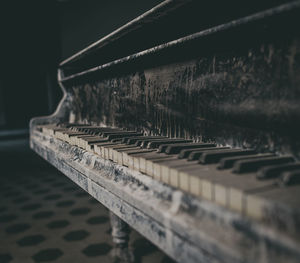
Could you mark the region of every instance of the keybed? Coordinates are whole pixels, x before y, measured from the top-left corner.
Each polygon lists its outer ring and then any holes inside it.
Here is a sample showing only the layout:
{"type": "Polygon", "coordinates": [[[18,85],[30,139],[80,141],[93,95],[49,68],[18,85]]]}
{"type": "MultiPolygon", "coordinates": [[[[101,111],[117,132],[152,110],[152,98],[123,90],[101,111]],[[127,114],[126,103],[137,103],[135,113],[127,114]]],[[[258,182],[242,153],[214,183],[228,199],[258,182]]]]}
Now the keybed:
{"type": "Polygon", "coordinates": [[[273,153],[258,153],[252,149],[239,149],[218,145],[214,143],[201,143],[182,138],[169,138],[162,136],[148,136],[141,132],[124,130],[117,128],[85,126],[81,125],[65,125],[47,125],[41,127],[42,132],[55,138],[86,150],[105,159],[139,172],[192,195],[206,199],[253,218],[262,219],[264,215],[264,203],[269,202],[283,202],[282,194],[290,201],[286,206],[299,207],[300,198],[298,198],[300,191],[300,164],[291,156],[280,156],[273,153]],[[288,197],[294,194],[294,198],[288,197]]]}

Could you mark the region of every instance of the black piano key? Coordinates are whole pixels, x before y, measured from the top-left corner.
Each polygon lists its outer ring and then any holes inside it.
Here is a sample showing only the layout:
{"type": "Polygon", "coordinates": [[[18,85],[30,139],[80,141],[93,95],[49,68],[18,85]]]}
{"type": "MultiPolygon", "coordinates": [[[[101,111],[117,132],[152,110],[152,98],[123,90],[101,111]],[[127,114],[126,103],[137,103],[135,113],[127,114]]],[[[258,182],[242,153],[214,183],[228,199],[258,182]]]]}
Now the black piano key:
{"type": "Polygon", "coordinates": [[[76,134],[69,134],[68,136],[69,138],[73,137],[82,136],[86,135],[86,133],[79,132],[76,134]]]}
{"type": "Polygon", "coordinates": [[[93,132],[94,130],[95,129],[83,128],[82,129],[78,129],[78,131],[82,131],[88,134],[90,134],[92,130],[93,132]]]}
{"type": "MultiPolygon", "coordinates": [[[[178,155],[178,159],[181,159],[188,158],[191,153],[199,150],[199,151],[203,150],[203,147],[197,147],[199,148],[189,149],[184,149],[180,151],[178,155]]],[[[212,148],[217,148],[215,147],[211,147],[212,148]]],[[[211,148],[210,147],[208,148],[207,149],[211,148]]]]}
{"type": "Polygon", "coordinates": [[[161,145],[164,144],[168,144],[183,143],[187,143],[192,142],[192,140],[178,139],[163,139],[154,141],[148,143],[147,148],[149,149],[153,149],[157,148],[161,145]]]}
{"type": "Polygon", "coordinates": [[[157,136],[137,136],[135,137],[126,137],[122,139],[122,142],[128,144],[128,145],[135,144],[138,140],[149,139],[162,139],[167,137],[157,136]]]}
{"type": "Polygon", "coordinates": [[[268,153],[264,154],[258,154],[242,156],[228,157],[222,158],[220,161],[219,166],[218,164],[218,169],[226,169],[231,168],[233,167],[235,162],[237,161],[250,159],[252,159],[250,160],[259,158],[270,157],[275,156],[275,154],[271,153],[268,153]]]}
{"type": "Polygon", "coordinates": [[[87,144],[91,145],[92,144],[101,143],[108,142],[108,139],[106,138],[104,138],[97,136],[93,137],[87,138],[82,139],[87,142],[87,144]]]}
{"type": "Polygon", "coordinates": [[[170,144],[163,144],[159,146],[157,152],[160,153],[165,153],[166,150],[169,145],[170,144]]]}
{"type": "Polygon", "coordinates": [[[83,131],[85,129],[93,127],[94,126],[88,125],[82,125],[78,126],[73,126],[74,129],[83,131]]]}
{"type": "Polygon", "coordinates": [[[103,129],[98,127],[91,127],[89,128],[82,129],[85,130],[83,131],[90,134],[94,133],[98,135],[103,131],[107,129],[103,129]]]}
{"type": "Polygon", "coordinates": [[[87,127],[79,128],[78,131],[80,131],[84,132],[88,134],[94,134],[99,136],[102,135],[103,132],[116,132],[121,130],[114,128],[103,127],[91,126],[92,127],[87,127]]]}
{"type": "Polygon", "coordinates": [[[164,152],[167,154],[177,154],[182,150],[187,149],[204,148],[209,147],[213,147],[217,146],[213,143],[179,143],[177,144],[170,144],[172,145],[166,144],[160,145],[159,150],[159,152],[164,152]]]}
{"type": "Polygon", "coordinates": [[[135,141],[139,139],[141,139],[145,136],[135,136],[131,137],[123,137],[121,141],[122,143],[127,144],[127,142],[131,140],[135,140],[135,141]]]}
{"type": "Polygon", "coordinates": [[[74,129],[84,127],[90,127],[90,125],[84,124],[65,124],[65,128],[66,127],[70,129],[74,129]]]}
{"type": "Polygon", "coordinates": [[[199,159],[199,163],[202,164],[209,164],[216,163],[220,161],[220,159],[225,158],[223,157],[237,156],[253,154],[256,152],[254,150],[250,150],[234,149],[224,149],[226,150],[208,151],[202,153],[199,159]]]}
{"type": "Polygon", "coordinates": [[[108,140],[116,139],[118,138],[138,136],[143,135],[142,133],[130,132],[126,132],[124,133],[116,133],[110,134],[107,136],[108,140]]]}
{"type": "Polygon", "coordinates": [[[94,129],[89,130],[89,133],[92,133],[98,135],[98,136],[107,137],[107,134],[116,133],[121,133],[125,131],[119,129],[113,128],[96,128],[94,129]]]}
{"type": "Polygon", "coordinates": [[[188,154],[189,153],[187,157],[185,157],[189,159],[187,160],[190,161],[199,160],[200,157],[204,152],[214,150],[221,150],[230,149],[230,147],[208,147],[206,148],[202,148],[198,150],[199,149],[187,150],[188,154]]]}
{"type": "Polygon", "coordinates": [[[281,164],[279,162],[275,162],[274,165],[269,165],[265,167],[263,167],[258,171],[257,176],[256,174],[257,179],[265,179],[278,177],[281,173],[288,171],[292,171],[298,169],[300,169],[300,163],[296,163],[292,162],[295,160],[291,157],[289,163],[288,161],[282,164],[282,161],[281,164]]]}
{"type": "Polygon", "coordinates": [[[149,142],[156,141],[156,140],[169,139],[166,137],[161,138],[161,136],[153,136],[153,138],[149,138],[149,137],[145,139],[137,140],[135,144],[137,146],[139,146],[143,148],[146,148],[149,142]]]}
{"type": "Polygon", "coordinates": [[[75,126],[71,126],[67,128],[71,131],[76,131],[77,127],[75,126]]]}
{"type": "Polygon", "coordinates": [[[111,134],[128,134],[137,133],[137,131],[130,131],[115,129],[117,130],[107,131],[103,131],[100,133],[104,136],[109,136],[111,134]]]}
{"type": "Polygon", "coordinates": [[[128,145],[131,145],[136,143],[138,140],[145,139],[148,137],[146,136],[140,136],[136,137],[126,137],[126,140],[123,141],[128,145]]]}
{"type": "Polygon", "coordinates": [[[93,136],[89,135],[85,137],[82,137],[82,139],[86,141],[101,140],[106,139],[100,136],[93,136]]]}
{"type": "MultiPolygon", "coordinates": [[[[108,137],[112,135],[116,136],[118,135],[122,135],[120,134],[127,135],[125,134],[129,135],[126,137],[130,137],[130,134],[138,134],[138,132],[134,131],[129,131],[119,130],[115,130],[113,131],[109,131],[99,132],[99,135],[104,137],[108,137]]],[[[124,135],[122,138],[125,137],[124,135]]]]}
{"type": "MultiPolygon", "coordinates": [[[[115,143],[121,143],[122,139],[123,138],[116,138],[111,140],[110,141],[110,142],[115,143]]],[[[109,141],[108,138],[107,141],[109,141]]]]}
{"type": "Polygon", "coordinates": [[[116,130],[114,129],[105,127],[91,126],[83,126],[81,127],[77,127],[77,130],[87,132],[93,131],[97,132],[99,131],[103,131],[108,130],[106,131],[112,130],[116,130]]]}
{"type": "Polygon", "coordinates": [[[82,131],[88,135],[97,136],[99,136],[104,137],[100,135],[102,134],[100,134],[94,130],[91,130],[85,129],[82,131]]]}
{"type": "Polygon", "coordinates": [[[290,156],[285,156],[279,157],[268,157],[259,159],[251,160],[246,160],[238,161],[234,164],[233,168],[233,172],[237,173],[241,173],[252,172],[256,171],[264,166],[271,165],[282,164],[292,162],[294,162],[294,158],[290,156]]]}
{"type": "Polygon", "coordinates": [[[300,184],[300,169],[296,169],[298,170],[284,172],[280,177],[278,181],[279,184],[283,186],[295,185],[300,184]]]}

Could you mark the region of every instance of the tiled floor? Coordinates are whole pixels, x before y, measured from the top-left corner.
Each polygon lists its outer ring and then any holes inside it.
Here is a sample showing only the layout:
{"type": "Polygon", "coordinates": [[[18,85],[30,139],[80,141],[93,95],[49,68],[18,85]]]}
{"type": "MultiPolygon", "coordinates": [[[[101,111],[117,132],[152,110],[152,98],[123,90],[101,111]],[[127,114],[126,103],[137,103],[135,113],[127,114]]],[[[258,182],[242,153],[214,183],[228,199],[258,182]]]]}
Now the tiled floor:
{"type": "MultiPolygon", "coordinates": [[[[66,177],[30,151],[26,139],[17,141],[0,141],[0,263],[11,262],[15,263],[38,262],[70,262],[74,263],[81,262],[113,262],[110,253],[113,245],[111,240],[108,210],[66,177]]],[[[134,251],[136,262],[173,262],[153,245],[137,233],[132,231],[130,244],[134,251]]]]}

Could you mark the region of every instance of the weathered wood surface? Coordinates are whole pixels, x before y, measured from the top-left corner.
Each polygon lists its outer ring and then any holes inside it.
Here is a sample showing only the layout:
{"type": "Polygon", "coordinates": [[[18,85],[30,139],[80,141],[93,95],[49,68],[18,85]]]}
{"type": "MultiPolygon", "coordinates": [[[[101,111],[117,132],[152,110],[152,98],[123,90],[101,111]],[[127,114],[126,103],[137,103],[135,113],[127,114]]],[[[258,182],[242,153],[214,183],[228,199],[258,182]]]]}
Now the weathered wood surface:
{"type": "Polygon", "coordinates": [[[249,220],[207,201],[195,198],[185,194],[144,175],[100,158],[86,151],[45,135],[37,131],[31,131],[31,148],[99,201],[128,224],[150,240],[178,262],[300,262],[299,243],[284,234],[275,231],[269,227],[249,220]]]}
{"type": "MultiPolygon", "coordinates": [[[[134,54],[103,64],[99,61],[97,66],[72,75],[66,75],[60,79],[71,99],[70,120],[80,123],[96,123],[111,126],[142,129],[151,133],[179,137],[193,138],[206,141],[215,141],[224,145],[255,148],[259,151],[269,151],[281,153],[290,153],[299,158],[300,154],[300,108],[299,104],[300,94],[300,34],[295,25],[299,24],[300,12],[300,0],[289,3],[211,28],[134,54]]],[[[65,69],[61,68],[65,74],[65,69]]]]}

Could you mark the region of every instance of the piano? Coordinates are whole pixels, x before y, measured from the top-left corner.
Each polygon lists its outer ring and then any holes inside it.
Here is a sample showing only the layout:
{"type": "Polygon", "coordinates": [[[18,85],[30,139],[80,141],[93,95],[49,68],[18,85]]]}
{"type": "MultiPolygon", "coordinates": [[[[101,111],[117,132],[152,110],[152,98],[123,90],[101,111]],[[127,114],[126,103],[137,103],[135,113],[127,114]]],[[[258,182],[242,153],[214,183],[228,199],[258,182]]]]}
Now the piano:
{"type": "Polygon", "coordinates": [[[115,254],[127,262],[133,262],[134,258],[128,245],[130,227],[136,230],[156,245],[177,262],[300,262],[300,30],[300,1],[205,1],[167,0],[62,62],[58,69],[58,81],[64,95],[53,115],[33,118],[30,123],[30,145],[32,149],[77,184],[111,211],[112,236],[116,245],[115,254]]]}

